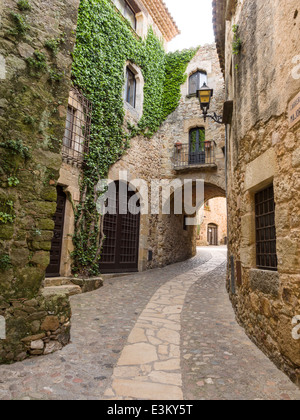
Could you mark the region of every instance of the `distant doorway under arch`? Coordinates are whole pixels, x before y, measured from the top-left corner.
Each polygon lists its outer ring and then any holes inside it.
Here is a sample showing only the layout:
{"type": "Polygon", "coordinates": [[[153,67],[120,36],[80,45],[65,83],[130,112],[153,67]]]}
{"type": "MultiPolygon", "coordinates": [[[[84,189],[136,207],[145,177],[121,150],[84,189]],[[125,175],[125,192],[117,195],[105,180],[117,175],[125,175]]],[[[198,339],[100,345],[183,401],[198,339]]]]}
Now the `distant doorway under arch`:
{"type": "Polygon", "coordinates": [[[212,246],[218,246],[218,226],[215,224],[210,224],[208,225],[207,234],[207,240],[209,245],[212,246]]]}

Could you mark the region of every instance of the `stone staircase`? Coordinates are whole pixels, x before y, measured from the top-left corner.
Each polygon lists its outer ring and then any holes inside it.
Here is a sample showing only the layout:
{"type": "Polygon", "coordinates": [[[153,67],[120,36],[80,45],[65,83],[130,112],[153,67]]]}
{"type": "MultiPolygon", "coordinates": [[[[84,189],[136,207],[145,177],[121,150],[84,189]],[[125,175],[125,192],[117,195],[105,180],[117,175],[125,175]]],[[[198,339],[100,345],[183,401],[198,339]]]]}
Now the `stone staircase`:
{"type": "Polygon", "coordinates": [[[46,278],[44,281],[44,286],[43,295],[46,296],[61,294],[64,294],[68,296],[71,296],[96,290],[103,286],[103,282],[102,278],[97,278],[85,279],[69,277],[58,277],[56,278],[46,278]]]}

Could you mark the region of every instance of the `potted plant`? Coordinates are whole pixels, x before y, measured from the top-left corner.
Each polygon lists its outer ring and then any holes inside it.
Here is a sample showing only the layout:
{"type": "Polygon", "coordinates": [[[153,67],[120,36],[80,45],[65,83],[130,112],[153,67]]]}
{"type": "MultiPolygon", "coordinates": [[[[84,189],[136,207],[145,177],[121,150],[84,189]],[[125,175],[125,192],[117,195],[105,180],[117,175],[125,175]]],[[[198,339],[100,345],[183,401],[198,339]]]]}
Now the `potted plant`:
{"type": "Polygon", "coordinates": [[[182,143],[181,142],[177,142],[176,141],[175,146],[177,149],[177,151],[180,151],[182,148],[182,143]]]}

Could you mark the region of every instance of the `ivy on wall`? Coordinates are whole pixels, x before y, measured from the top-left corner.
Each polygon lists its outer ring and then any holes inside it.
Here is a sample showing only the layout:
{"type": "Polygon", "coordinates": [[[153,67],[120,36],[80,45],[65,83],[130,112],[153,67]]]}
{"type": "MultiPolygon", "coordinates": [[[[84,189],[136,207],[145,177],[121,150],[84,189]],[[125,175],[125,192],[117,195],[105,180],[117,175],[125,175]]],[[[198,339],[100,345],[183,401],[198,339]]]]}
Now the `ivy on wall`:
{"type": "Polygon", "coordinates": [[[128,148],[131,138],[138,135],[150,137],[157,131],[167,116],[177,108],[180,98],[180,86],[185,80],[185,71],[188,63],[196,53],[196,49],[179,53],[166,54],[160,41],[150,29],[146,39],[142,40],[133,33],[130,24],[118,13],[111,0],[81,0],[79,11],[76,45],[73,56],[74,60],[72,72],[74,84],[93,102],[93,118],[89,153],[86,158],[81,185],[81,200],[75,211],[75,227],[73,261],[73,273],[88,276],[99,274],[99,263],[101,248],[101,227],[99,227],[99,216],[96,210],[97,195],[95,187],[100,179],[105,179],[111,166],[119,159],[128,148]],[[137,125],[124,126],[124,107],[122,91],[125,83],[124,68],[128,60],[141,68],[145,82],[143,116],[137,125]]]}

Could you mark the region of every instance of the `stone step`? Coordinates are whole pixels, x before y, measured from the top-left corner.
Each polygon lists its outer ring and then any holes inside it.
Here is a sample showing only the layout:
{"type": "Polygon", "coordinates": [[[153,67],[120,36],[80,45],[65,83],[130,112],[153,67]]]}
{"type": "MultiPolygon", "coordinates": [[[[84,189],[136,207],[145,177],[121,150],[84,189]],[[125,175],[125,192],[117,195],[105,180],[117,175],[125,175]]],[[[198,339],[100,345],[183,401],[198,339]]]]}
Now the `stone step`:
{"type": "Polygon", "coordinates": [[[72,285],[71,278],[63,277],[57,277],[55,278],[46,278],[44,282],[44,286],[46,287],[59,286],[72,285]]]}
{"type": "Polygon", "coordinates": [[[82,293],[82,290],[80,286],[74,285],[64,285],[60,286],[51,286],[45,287],[43,291],[43,295],[46,296],[56,295],[63,294],[69,296],[77,295],[82,293]]]}

